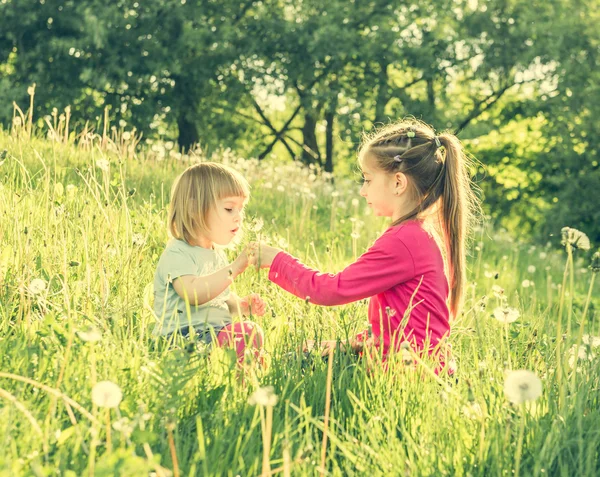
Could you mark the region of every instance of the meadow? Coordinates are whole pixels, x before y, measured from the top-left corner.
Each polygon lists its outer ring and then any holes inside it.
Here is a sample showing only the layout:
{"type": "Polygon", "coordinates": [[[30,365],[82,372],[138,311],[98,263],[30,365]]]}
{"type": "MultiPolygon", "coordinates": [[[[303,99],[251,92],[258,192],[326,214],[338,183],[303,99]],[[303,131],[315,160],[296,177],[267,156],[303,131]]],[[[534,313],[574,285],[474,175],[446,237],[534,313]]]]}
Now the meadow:
{"type": "Polygon", "coordinates": [[[519,232],[502,230],[485,221],[474,230],[469,257],[469,287],[464,311],[453,323],[451,339],[459,379],[435,375],[426,358],[414,368],[403,355],[394,359],[388,369],[337,351],[327,360],[297,352],[304,339],[343,339],[366,327],[366,302],[331,308],[318,307],[289,295],[269,282],[266,271],[247,270],[232,286],[239,295],[258,291],[269,304],[266,316],[253,318],[266,330],[266,369],[250,364],[241,380],[230,352],[181,344],[169,348],[152,334],[151,287],[155,266],[168,238],[165,223],[171,183],[177,174],[194,161],[212,159],[227,162],[242,171],[252,186],[245,239],[268,240],[300,257],[305,263],[327,271],[340,271],[385,229],[385,222],[368,214],[358,194],[359,178],[332,178],[292,162],[280,163],[241,158],[228,149],[208,158],[200,151],[181,156],[170,143],[153,142],[140,150],[130,133],[113,131],[111,136],[82,135],[76,143],[51,129],[42,137],[20,128],[0,133],[0,476],[133,476],[378,475],[411,476],[598,475],[600,471],[600,393],[598,287],[594,280],[599,269],[597,249],[573,230],[561,246],[561,229],[543,246],[519,240],[519,232]]]}

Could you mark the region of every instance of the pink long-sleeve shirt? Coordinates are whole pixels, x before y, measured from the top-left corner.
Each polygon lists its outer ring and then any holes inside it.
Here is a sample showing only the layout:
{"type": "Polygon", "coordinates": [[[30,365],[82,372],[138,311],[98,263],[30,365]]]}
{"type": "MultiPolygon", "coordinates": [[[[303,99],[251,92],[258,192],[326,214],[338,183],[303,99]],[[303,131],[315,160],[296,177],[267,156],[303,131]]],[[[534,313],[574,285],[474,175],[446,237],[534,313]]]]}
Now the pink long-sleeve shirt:
{"type": "Polygon", "coordinates": [[[370,297],[368,315],[373,334],[384,347],[384,353],[388,352],[392,343],[397,348],[405,339],[422,350],[427,339],[431,350],[449,331],[449,311],[447,303],[449,289],[442,256],[436,241],[423,227],[419,221],[412,220],[387,229],[359,259],[337,274],[327,274],[308,268],[293,257],[283,251],[277,254],[270,268],[269,279],[287,291],[314,304],[330,306],[345,304],[370,297]],[[400,329],[407,309],[409,313],[404,331],[400,329]]]}

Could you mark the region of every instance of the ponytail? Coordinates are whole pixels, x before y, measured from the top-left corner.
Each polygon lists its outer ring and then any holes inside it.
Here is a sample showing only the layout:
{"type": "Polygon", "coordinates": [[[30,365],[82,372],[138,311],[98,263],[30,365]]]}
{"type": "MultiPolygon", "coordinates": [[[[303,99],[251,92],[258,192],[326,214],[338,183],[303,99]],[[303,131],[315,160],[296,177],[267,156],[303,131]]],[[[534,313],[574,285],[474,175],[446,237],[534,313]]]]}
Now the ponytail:
{"type": "Polygon", "coordinates": [[[441,226],[447,249],[447,258],[449,271],[450,291],[449,304],[452,315],[456,318],[462,309],[464,293],[466,286],[466,248],[469,226],[474,214],[474,209],[477,202],[471,186],[467,158],[457,137],[451,134],[442,134],[438,138],[445,150],[444,177],[441,198],[441,206],[439,210],[441,226]]]}

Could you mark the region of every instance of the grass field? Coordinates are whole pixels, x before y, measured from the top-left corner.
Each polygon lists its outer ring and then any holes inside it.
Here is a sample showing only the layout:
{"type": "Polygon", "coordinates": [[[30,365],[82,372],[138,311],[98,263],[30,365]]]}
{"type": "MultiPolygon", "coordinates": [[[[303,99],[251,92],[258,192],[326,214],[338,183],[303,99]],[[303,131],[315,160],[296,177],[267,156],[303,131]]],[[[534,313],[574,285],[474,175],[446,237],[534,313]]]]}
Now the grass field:
{"type": "MultiPolygon", "coordinates": [[[[232,287],[239,294],[258,291],[269,304],[267,315],[257,319],[267,334],[267,369],[251,367],[241,381],[229,352],[191,349],[185,346],[168,348],[151,335],[154,320],[149,309],[154,268],[167,240],[165,221],[170,187],[174,177],[198,156],[179,156],[158,142],[145,152],[133,154],[127,136],[120,135],[102,149],[94,136],[76,146],[51,139],[31,138],[24,132],[0,137],[0,475],[71,476],[317,475],[480,476],[529,475],[597,476],[600,472],[600,392],[598,291],[590,265],[593,252],[560,246],[560,229],[547,247],[517,241],[518,232],[483,227],[476,229],[470,255],[469,287],[464,314],[455,320],[451,337],[459,382],[432,376],[428,362],[412,370],[399,360],[387,370],[336,351],[329,363],[294,352],[305,338],[341,339],[365,327],[367,310],[364,302],[333,308],[316,307],[283,292],[268,281],[265,271],[247,270],[232,287]],[[510,373],[516,370],[530,370],[534,375],[510,373]]],[[[268,239],[324,271],[338,271],[364,250],[386,226],[384,222],[367,214],[358,194],[358,181],[337,179],[334,186],[308,169],[238,158],[229,150],[217,156],[241,170],[252,184],[246,239],[268,239]]]]}

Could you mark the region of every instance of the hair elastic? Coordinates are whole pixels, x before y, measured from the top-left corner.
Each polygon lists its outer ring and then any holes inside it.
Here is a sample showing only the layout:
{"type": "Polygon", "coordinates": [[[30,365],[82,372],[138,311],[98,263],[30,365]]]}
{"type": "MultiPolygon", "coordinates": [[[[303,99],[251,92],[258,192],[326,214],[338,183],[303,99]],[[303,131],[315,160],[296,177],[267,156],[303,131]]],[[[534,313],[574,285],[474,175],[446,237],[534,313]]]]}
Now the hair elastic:
{"type": "Polygon", "coordinates": [[[436,147],[439,148],[442,146],[440,140],[438,136],[434,136],[434,139],[436,147]]]}
{"type": "Polygon", "coordinates": [[[403,160],[400,155],[397,155],[393,157],[393,160],[398,163],[402,163],[403,161],[403,160]]]}

